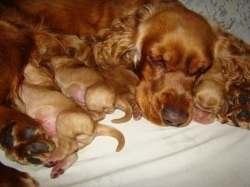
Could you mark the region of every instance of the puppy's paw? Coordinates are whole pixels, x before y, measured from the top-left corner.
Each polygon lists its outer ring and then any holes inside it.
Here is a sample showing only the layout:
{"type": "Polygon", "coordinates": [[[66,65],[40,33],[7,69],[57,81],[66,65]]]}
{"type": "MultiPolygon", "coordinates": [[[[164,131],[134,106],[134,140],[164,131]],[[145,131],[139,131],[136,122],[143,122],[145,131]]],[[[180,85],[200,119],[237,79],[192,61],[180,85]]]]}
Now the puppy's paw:
{"type": "Polygon", "coordinates": [[[24,164],[28,164],[35,165],[42,164],[46,158],[50,155],[50,153],[54,150],[55,146],[52,140],[47,136],[40,123],[36,121],[28,116],[12,109],[7,108],[0,106],[0,146],[5,152],[8,157],[20,163],[24,164]]]}
{"type": "Polygon", "coordinates": [[[53,168],[50,175],[52,179],[53,178],[57,178],[65,172],[78,158],[77,153],[74,153],[72,154],[65,159],[60,161],[57,163],[56,164],[53,168]]]}
{"type": "Polygon", "coordinates": [[[133,117],[135,121],[139,121],[142,117],[142,114],[140,110],[134,110],[132,116],[133,114],[133,117]]]}
{"type": "Polygon", "coordinates": [[[64,139],[60,138],[58,140],[58,146],[45,161],[44,164],[47,167],[51,167],[55,165],[56,165],[64,160],[67,160],[71,155],[75,154],[78,150],[79,149],[77,141],[74,139],[67,139],[65,136],[64,139]]]}
{"type": "Polygon", "coordinates": [[[59,169],[52,172],[50,176],[52,177],[50,178],[57,178],[65,172],[65,171],[63,168],[59,168],[59,169]]]}
{"type": "Polygon", "coordinates": [[[134,97],[129,99],[128,100],[128,101],[132,108],[132,115],[134,120],[137,121],[141,119],[142,117],[142,113],[139,107],[136,102],[136,101],[134,97]]]}

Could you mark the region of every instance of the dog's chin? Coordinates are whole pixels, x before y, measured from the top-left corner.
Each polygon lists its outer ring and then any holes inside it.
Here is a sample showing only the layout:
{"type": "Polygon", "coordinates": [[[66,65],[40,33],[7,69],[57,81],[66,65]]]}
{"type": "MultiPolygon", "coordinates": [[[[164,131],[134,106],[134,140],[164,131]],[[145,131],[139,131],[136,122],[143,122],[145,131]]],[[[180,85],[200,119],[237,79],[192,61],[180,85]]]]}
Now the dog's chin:
{"type": "Polygon", "coordinates": [[[188,125],[190,121],[189,122],[185,122],[176,124],[174,124],[168,120],[162,119],[163,122],[162,127],[163,125],[166,126],[179,127],[184,127],[188,125]]]}

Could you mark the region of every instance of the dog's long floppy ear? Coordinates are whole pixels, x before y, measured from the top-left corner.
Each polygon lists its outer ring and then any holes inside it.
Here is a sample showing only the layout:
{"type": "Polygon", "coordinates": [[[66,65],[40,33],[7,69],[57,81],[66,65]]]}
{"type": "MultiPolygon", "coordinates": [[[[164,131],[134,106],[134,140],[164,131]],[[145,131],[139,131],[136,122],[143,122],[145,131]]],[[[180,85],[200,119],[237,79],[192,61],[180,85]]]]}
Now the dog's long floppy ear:
{"type": "Polygon", "coordinates": [[[135,20],[134,15],[130,15],[118,20],[114,21],[112,25],[109,29],[104,29],[98,32],[95,37],[92,38],[92,46],[94,57],[98,66],[105,69],[109,67],[111,66],[109,65],[123,65],[127,67],[131,67],[132,66],[129,48],[133,45],[134,39],[133,37],[135,28],[135,20]]]}
{"type": "Polygon", "coordinates": [[[149,0],[148,3],[147,3],[140,7],[137,11],[133,16],[134,22],[133,28],[131,36],[130,46],[124,51],[124,55],[123,56],[127,58],[130,63],[131,61],[135,69],[137,69],[140,63],[141,58],[142,44],[143,39],[145,34],[143,31],[144,26],[144,22],[157,12],[161,10],[165,7],[174,6],[178,4],[178,6],[181,5],[178,1],[170,0],[165,0],[153,1],[149,0]]]}
{"type": "Polygon", "coordinates": [[[215,32],[215,33],[217,37],[217,41],[215,45],[214,54],[215,58],[221,63],[222,63],[223,68],[223,72],[226,78],[229,82],[229,84],[235,84],[235,85],[247,87],[249,90],[250,86],[250,45],[241,40],[232,34],[222,30],[223,29],[217,28],[216,27],[215,32]]]}
{"type": "Polygon", "coordinates": [[[96,36],[92,37],[92,42],[91,40],[93,52],[97,65],[102,68],[107,68],[111,65],[124,65],[131,68],[139,61],[140,57],[140,53],[138,47],[136,43],[137,39],[136,35],[138,26],[144,21],[150,17],[157,9],[159,5],[160,0],[158,3],[152,3],[146,4],[139,9],[139,10],[134,13],[117,20],[114,20],[111,27],[108,29],[104,29],[98,32],[96,36]]]}

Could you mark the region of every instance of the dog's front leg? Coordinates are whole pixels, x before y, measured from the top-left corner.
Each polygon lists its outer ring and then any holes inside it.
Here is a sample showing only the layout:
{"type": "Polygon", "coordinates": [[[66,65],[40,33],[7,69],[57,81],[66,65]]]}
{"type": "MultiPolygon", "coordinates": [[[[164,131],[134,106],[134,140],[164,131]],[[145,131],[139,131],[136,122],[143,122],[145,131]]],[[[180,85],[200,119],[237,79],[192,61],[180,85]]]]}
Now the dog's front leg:
{"type": "Polygon", "coordinates": [[[28,164],[35,165],[42,164],[45,159],[49,156],[55,147],[53,141],[49,138],[39,122],[20,112],[14,109],[8,108],[4,106],[0,106],[0,148],[3,149],[8,157],[20,163],[24,164],[28,164]]]}

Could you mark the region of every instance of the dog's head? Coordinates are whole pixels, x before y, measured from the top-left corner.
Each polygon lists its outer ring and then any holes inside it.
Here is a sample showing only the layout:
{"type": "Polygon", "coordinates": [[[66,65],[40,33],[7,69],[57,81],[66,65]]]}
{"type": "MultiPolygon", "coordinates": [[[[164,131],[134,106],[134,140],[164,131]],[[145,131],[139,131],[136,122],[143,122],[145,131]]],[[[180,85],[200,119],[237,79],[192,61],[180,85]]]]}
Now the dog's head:
{"type": "Polygon", "coordinates": [[[134,14],[115,21],[110,29],[106,29],[98,33],[94,45],[94,55],[98,65],[104,68],[111,63],[131,67],[131,61],[132,61],[140,79],[139,83],[136,89],[136,99],[144,117],[156,124],[160,125],[185,126],[191,121],[194,102],[192,95],[192,90],[196,79],[211,66],[214,59],[214,47],[217,39],[214,31],[205,19],[192,11],[189,10],[183,5],[177,1],[161,0],[143,6],[134,14]]]}
{"type": "Polygon", "coordinates": [[[136,40],[135,48],[136,52],[134,56],[135,65],[140,78],[140,82],[136,90],[136,97],[138,104],[142,111],[144,117],[159,125],[184,126],[188,124],[191,120],[193,107],[192,90],[196,79],[212,65],[213,57],[213,47],[215,38],[212,29],[204,18],[193,12],[187,9],[179,3],[171,3],[164,7],[146,7],[147,16],[143,18],[138,27],[135,42],[136,40]]]}

